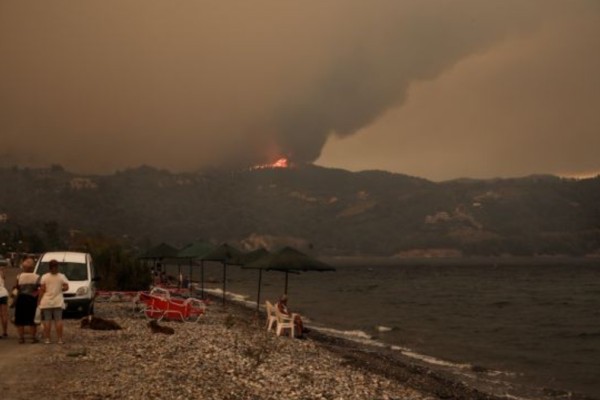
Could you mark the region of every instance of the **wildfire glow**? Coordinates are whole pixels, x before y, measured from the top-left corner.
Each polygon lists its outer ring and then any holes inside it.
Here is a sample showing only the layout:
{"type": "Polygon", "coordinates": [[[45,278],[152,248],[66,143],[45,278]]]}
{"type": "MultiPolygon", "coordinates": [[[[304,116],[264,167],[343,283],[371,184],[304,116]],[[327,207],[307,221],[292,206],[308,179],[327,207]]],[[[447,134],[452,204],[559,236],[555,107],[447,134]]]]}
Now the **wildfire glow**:
{"type": "Polygon", "coordinates": [[[271,164],[271,167],[274,168],[287,168],[288,166],[288,162],[287,158],[280,158],[275,162],[271,164]]]}
{"type": "Polygon", "coordinates": [[[275,161],[275,162],[268,164],[254,165],[256,166],[251,167],[251,170],[261,169],[272,168],[288,168],[289,166],[289,162],[287,158],[283,157],[275,161]]]}

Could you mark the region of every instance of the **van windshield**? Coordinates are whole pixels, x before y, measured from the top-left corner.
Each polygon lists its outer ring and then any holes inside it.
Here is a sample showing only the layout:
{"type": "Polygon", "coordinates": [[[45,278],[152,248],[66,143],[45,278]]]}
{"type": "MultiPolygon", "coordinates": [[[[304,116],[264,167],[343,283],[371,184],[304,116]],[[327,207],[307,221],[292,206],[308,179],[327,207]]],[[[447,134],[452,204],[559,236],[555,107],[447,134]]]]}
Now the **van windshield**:
{"type": "MultiPolygon", "coordinates": [[[[83,281],[88,279],[87,266],[86,264],[82,263],[60,262],[58,272],[62,273],[66,276],[68,280],[73,281],[83,281]]],[[[38,267],[37,274],[41,276],[49,271],[49,267],[48,262],[42,262],[38,267]]]]}

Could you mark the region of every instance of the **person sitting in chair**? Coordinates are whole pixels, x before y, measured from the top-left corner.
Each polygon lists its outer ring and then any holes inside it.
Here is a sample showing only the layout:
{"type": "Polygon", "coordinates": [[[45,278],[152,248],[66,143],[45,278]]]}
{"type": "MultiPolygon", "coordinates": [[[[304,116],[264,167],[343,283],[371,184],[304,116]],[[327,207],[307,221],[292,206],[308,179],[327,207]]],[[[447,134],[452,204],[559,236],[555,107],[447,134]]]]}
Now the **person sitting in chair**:
{"type": "MultiPolygon", "coordinates": [[[[291,316],[293,314],[289,310],[287,306],[287,295],[283,294],[280,298],[276,305],[277,309],[283,314],[287,316],[291,316]]],[[[303,337],[304,329],[302,320],[300,316],[296,315],[294,319],[295,331],[297,337],[303,337]]]]}

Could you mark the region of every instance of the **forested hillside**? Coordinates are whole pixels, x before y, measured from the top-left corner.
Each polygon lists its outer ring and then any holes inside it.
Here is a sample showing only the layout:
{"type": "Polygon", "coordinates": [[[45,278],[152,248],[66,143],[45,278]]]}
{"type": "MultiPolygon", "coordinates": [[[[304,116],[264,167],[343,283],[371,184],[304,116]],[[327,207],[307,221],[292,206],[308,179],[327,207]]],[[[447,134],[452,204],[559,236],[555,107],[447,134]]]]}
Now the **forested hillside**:
{"type": "Polygon", "coordinates": [[[463,255],[524,255],[551,254],[588,255],[600,252],[600,178],[581,180],[563,179],[551,176],[534,176],[516,179],[476,180],[460,180],[437,183],[418,178],[378,171],[356,173],[307,165],[295,168],[234,171],[209,171],[177,174],[148,167],[132,169],[105,176],[80,175],[68,172],[58,165],[47,169],[6,168],[0,171],[0,233],[4,244],[20,240],[33,251],[63,245],[77,235],[98,234],[120,238],[125,237],[139,245],[164,241],[179,246],[200,238],[217,242],[230,241],[249,249],[260,245],[274,247],[286,244],[312,248],[322,255],[404,255],[408,256],[463,255]]]}

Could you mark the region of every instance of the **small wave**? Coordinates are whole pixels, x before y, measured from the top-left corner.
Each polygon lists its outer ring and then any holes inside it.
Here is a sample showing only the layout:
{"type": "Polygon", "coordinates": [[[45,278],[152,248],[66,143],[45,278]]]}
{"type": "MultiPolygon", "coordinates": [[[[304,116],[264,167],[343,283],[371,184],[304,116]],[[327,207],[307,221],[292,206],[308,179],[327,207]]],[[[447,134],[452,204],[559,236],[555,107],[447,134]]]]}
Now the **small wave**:
{"type": "Polygon", "coordinates": [[[529,398],[521,397],[513,395],[506,393],[505,393],[502,395],[508,399],[515,400],[529,400],[529,398]]]}
{"type": "Polygon", "coordinates": [[[487,369],[487,368],[466,363],[457,363],[444,360],[415,352],[410,349],[403,348],[398,346],[391,346],[391,349],[399,351],[404,355],[432,365],[444,367],[465,372],[469,375],[471,373],[484,374],[491,377],[506,376],[514,376],[515,374],[511,372],[487,369]]]}
{"type": "MultiPolygon", "coordinates": [[[[227,290],[226,294],[228,297],[234,300],[245,300],[249,298],[250,296],[228,291],[227,290]]],[[[209,289],[205,288],[204,291],[211,294],[216,295],[222,296],[223,292],[223,290],[219,288],[209,289]]]]}
{"type": "Polygon", "coordinates": [[[389,332],[393,330],[393,328],[385,326],[381,326],[379,325],[374,328],[379,332],[389,332]]]}
{"type": "MultiPolygon", "coordinates": [[[[244,305],[247,307],[256,307],[256,301],[250,299],[249,300],[250,296],[232,292],[226,291],[226,297],[230,300],[244,305]]],[[[222,289],[218,288],[210,289],[205,288],[204,291],[207,293],[214,295],[218,297],[222,297],[223,293],[222,289]]],[[[264,308],[261,304],[260,309],[264,308]]]]}
{"type": "Polygon", "coordinates": [[[455,363],[435,358],[435,357],[425,355],[417,353],[413,351],[402,351],[402,354],[412,358],[420,360],[425,362],[429,364],[447,367],[465,370],[471,370],[473,365],[466,363],[455,363]]]}
{"type": "Polygon", "coordinates": [[[344,331],[331,328],[321,327],[313,327],[314,329],[319,331],[323,333],[329,334],[333,336],[355,339],[367,340],[371,341],[373,337],[363,331],[359,330],[346,330],[344,331]]]}
{"type": "MultiPolygon", "coordinates": [[[[248,301],[249,296],[246,296],[232,293],[228,292],[227,295],[229,298],[235,301],[245,302],[248,301]]],[[[255,301],[251,303],[256,303],[255,301]]]]}

